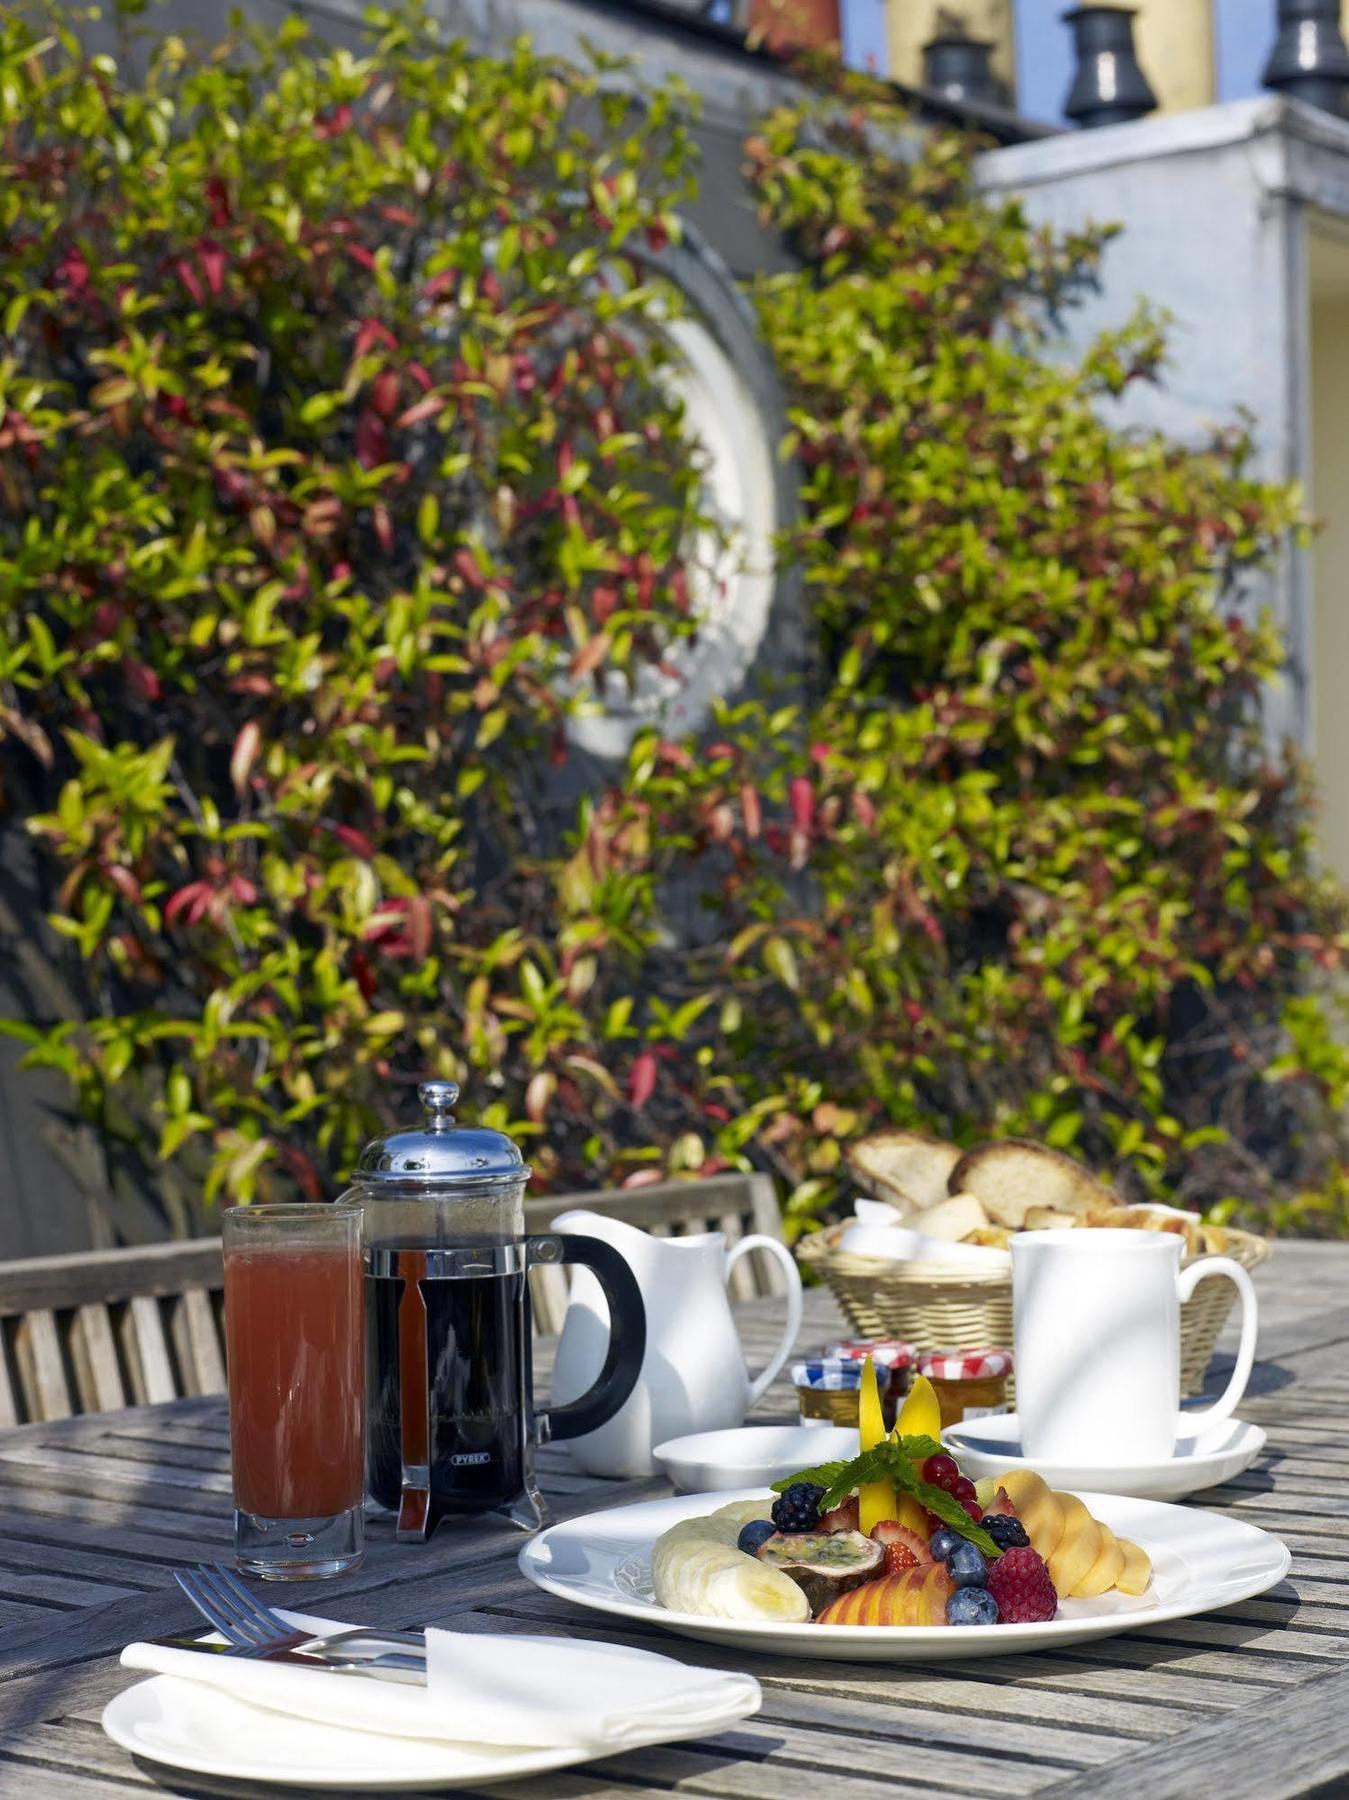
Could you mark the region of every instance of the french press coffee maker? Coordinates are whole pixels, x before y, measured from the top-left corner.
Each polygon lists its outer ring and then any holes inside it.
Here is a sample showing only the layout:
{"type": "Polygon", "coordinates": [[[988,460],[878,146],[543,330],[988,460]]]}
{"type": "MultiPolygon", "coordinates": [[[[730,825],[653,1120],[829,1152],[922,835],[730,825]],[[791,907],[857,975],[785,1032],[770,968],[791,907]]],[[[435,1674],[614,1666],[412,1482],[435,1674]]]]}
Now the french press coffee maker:
{"type": "Polygon", "coordinates": [[[345,1200],[363,1203],[366,1310],[367,1490],[377,1502],[396,1511],[399,1541],[422,1541],[445,1516],[498,1511],[529,1530],[546,1522],[533,1471],[536,1445],[589,1433],[615,1415],[632,1391],[643,1362],[647,1324],[639,1288],[626,1262],[611,1246],[592,1238],[570,1234],[525,1235],[524,1192],[531,1172],[514,1141],[493,1129],[456,1125],[452,1112],[459,1090],[453,1082],[427,1081],[417,1090],[426,1114],[425,1127],[396,1132],[365,1147],[345,1200]],[[527,1271],[532,1264],[583,1263],[595,1272],[608,1302],[612,1326],[601,1374],[589,1391],[564,1406],[535,1411],[532,1394],[531,1326],[527,1271]]]}

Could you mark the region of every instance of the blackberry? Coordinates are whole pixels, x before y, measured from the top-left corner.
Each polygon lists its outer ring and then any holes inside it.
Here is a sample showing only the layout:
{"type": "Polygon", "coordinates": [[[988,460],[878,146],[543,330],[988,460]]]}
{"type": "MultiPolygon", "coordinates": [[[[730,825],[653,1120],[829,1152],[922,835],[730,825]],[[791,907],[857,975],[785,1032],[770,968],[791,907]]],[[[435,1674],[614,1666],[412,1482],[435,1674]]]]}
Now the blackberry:
{"type": "Polygon", "coordinates": [[[984,1516],[979,1522],[992,1538],[1000,1551],[1029,1547],[1030,1539],[1020,1520],[1010,1515],[990,1514],[984,1516]]]}
{"type": "Polygon", "coordinates": [[[814,1531],[818,1528],[820,1519],[819,1504],[827,1490],[813,1483],[797,1482],[790,1485],[774,1502],[771,1511],[772,1521],[779,1531],[792,1534],[814,1531]]]}
{"type": "Polygon", "coordinates": [[[762,1544],[776,1534],[777,1528],[768,1520],[761,1519],[748,1522],[740,1531],[737,1541],[737,1548],[744,1553],[755,1555],[762,1544]]]}

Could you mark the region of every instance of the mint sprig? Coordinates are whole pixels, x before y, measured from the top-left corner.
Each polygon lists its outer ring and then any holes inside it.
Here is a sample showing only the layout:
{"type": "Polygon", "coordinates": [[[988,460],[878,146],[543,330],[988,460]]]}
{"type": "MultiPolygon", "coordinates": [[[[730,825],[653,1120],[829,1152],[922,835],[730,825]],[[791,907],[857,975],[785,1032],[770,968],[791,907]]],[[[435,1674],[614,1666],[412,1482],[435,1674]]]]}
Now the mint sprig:
{"type": "Polygon", "coordinates": [[[773,1484],[774,1491],[781,1492],[796,1482],[809,1482],[825,1489],[819,1509],[827,1512],[842,1503],[854,1490],[867,1483],[890,1481],[898,1492],[912,1497],[960,1536],[975,1544],[986,1556],[997,1557],[1001,1552],[990,1534],[972,1520],[958,1501],[944,1490],[922,1479],[919,1470],[928,1456],[941,1453],[941,1446],[929,1437],[907,1437],[897,1444],[887,1439],[848,1462],[833,1461],[805,1469],[773,1484]]]}

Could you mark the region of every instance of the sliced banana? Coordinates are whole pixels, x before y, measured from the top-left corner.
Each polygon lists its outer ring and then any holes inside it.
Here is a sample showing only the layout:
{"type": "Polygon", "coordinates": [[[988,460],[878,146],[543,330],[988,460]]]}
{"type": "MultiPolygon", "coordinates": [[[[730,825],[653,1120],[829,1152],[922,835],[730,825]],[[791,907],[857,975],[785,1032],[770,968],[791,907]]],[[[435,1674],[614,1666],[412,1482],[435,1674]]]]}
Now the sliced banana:
{"type": "Polygon", "coordinates": [[[653,1579],[657,1601],[670,1610],[728,1619],[767,1619],[805,1623],[811,1612],[803,1591],[784,1572],[737,1549],[734,1542],[743,1524],[764,1514],[761,1506],[746,1515],[744,1502],[721,1509],[719,1513],[677,1524],[657,1539],[652,1552],[653,1579]]]}

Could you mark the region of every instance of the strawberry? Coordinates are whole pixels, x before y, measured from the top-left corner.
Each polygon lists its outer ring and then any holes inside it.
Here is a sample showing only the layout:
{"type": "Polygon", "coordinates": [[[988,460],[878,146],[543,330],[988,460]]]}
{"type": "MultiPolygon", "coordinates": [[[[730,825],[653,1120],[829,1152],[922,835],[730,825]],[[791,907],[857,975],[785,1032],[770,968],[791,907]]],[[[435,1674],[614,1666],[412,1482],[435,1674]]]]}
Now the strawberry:
{"type": "Polygon", "coordinates": [[[999,1515],[1013,1517],[1017,1517],[1015,1509],[1004,1488],[999,1487],[993,1500],[982,1509],[984,1515],[999,1515]]]}
{"type": "Polygon", "coordinates": [[[859,1527],[859,1501],[856,1495],[847,1498],[839,1505],[821,1516],[818,1529],[826,1533],[836,1533],[846,1531],[856,1531],[859,1527]]]}
{"type": "Polygon", "coordinates": [[[883,1545],[885,1550],[885,1574],[895,1574],[907,1568],[923,1568],[931,1566],[935,1560],[926,1541],[919,1535],[896,1521],[888,1520],[876,1523],[870,1534],[873,1540],[883,1545]]]}

